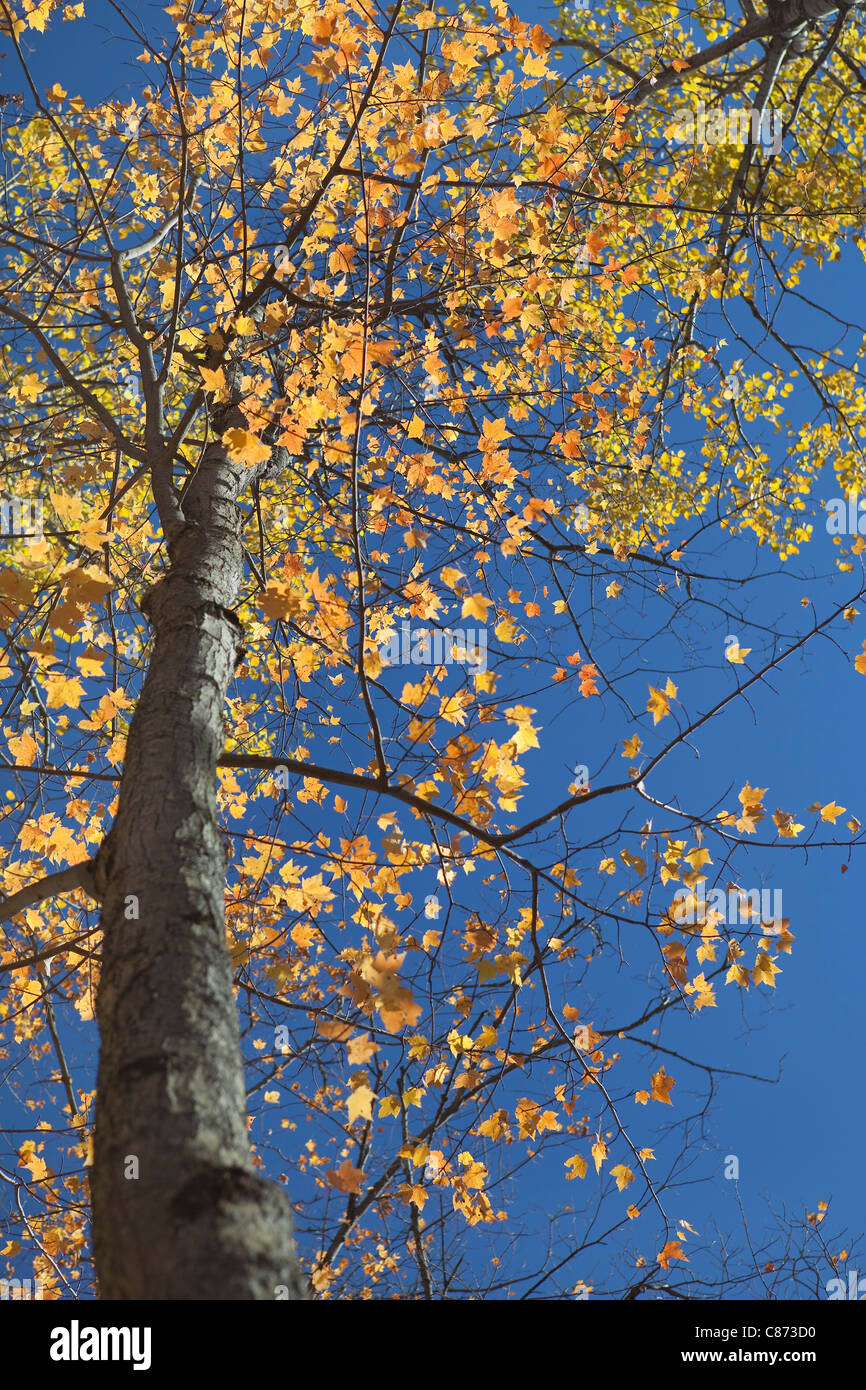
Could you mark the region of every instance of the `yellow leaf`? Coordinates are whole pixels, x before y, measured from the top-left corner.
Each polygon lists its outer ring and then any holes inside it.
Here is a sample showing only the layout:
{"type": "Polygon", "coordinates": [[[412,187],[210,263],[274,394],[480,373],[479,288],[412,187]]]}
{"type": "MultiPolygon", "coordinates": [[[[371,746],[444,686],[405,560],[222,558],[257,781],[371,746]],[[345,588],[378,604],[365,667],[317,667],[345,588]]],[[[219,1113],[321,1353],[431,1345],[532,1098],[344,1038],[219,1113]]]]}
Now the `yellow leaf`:
{"type": "Polygon", "coordinates": [[[492,605],[492,601],[482,595],[468,596],[463,602],[461,617],[472,617],[483,623],[487,622],[487,611],[492,605]]]}
{"type": "Polygon", "coordinates": [[[588,1161],[579,1154],[572,1157],[565,1161],[565,1166],[568,1171],[566,1175],[567,1180],[579,1178],[584,1178],[588,1170],[588,1161]]]}
{"type": "Polygon", "coordinates": [[[712,984],[705,979],[705,975],[702,973],[695,978],[694,983],[686,984],[684,988],[688,995],[696,994],[695,1005],[697,1010],[707,1007],[715,1007],[716,1003],[712,984]]]}
{"type": "Polygon", "coordinates": [[[453,567],[445,567],[440,572],[440,576],[443,583],[453,590],[456,590],[461,581],[464,577],[463,572],[453,567]]]}
{"type": "Polygon", "coordinates": [[[60,708],[66,706],[77,709],[85,692],[81,681],[76,677],[67,677],[59,673],[52,673],[47,677],[46,696],[46,704],[48,708],[60,708]]]}
{"type": "Polygon", "coordinates": [[[676,697],[677,688],[669,678],[664,691],[650,686],[650,697],[646,709],[653,714],[654,726],[663,718],[670,714],[670,700],[676,697]]]}
{"type": "Polygon", "coordinates": [[[795,838],[805,827],[801,824],[796,822],[793,814],[782,812],[780,807],[773,815],[773,820],[777,827],[780,836],[787,838],[795,838]]]}
{"type": "Polygon", "coordinates": [[[618,1164],[611,1168],[610,1172],[616,1181],[618,1190],[621,1191],[634,1180],[634,1174],[628,1167],[622,1164],[618,1164]]]}
{"type": "Polygon", "coordinates": [[[752,972],[752,979],[755,984],[763,983],[775,988],[775,974],[781,973],[780,968],[776,966],[767,952],[759,951],[756,957],[755,966],[752,972]]]}
{"type": "Polygon", "coordinates": [[[347,1105],[349,1124],[358,1118],[370,1120],[372,1116],[372,1106],[375,1096],[369,1086],[362,1084],[356,1088],[348,1098],[347,1105]]]}
{"type": "Polygon", "coordinates": [[[726,650],[725,654],[728,661],[734,664],[742,664],[745,657],[749,654],[752,649],[741,648],[739,645],[735,645],[726,650]]]}
{"type": "Polygon", "coordinates": [[[599,1136],[594,1143],[591,1150],[597,1173],[600,1171],[603,1162],[607,1156],[608,1152],[608,1146],[599,1136]]]}
{"type": "Polygon", "coordinates": [[[347,1044],[347,1052],[348,1060],[351,1065],[364,1065],[379,1049],[379,1044],[373,1041],[369,1034],[361,1034],[349,1040],[347,1044]]]}
{"type": "Polygon", "coordinates": [[[207,392],[222,392],[226,387],[226,382],[223,368],[219,367],[213,370],[200,365],[199,371],[203,381],[204,387],[207,392]]]}
{"type": "Polygon", "coordinates": [[[38,750],[38,745],[33,737],[26,731],[17,737],[8,737],[7,743],[14,762],[19,766],[33,766],[38,750]]]}
{"type": "Polygon", "coordinates": [[[226,431],[222,437],[222,442],[228,450],[229,456],[233,461],[239,462],[248,467],[252,467],[270,458],[271,451],[269,447],[265,445],[252,433],[239,427],[235,427],[226,431]]]}
{"type": "Polygon", "coordinates": [[[670,1091],[676,1083],[674,1079],[666,1076],[663,1064],[651,1078],[653,1099],[663,1103],[672,1104],[670,1097],[670,1091]]]}

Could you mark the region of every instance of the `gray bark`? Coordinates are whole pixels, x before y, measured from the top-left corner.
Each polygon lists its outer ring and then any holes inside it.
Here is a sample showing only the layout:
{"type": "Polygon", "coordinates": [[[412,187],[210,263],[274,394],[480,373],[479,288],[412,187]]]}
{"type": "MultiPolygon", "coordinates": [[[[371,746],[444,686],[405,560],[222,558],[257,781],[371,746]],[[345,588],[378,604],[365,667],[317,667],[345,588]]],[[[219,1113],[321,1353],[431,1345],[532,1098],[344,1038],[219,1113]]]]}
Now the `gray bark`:
{"type": "Polygon", "coordinates": [[[183,503],[183,526],[171,539],[171,568],[141,604],[155,630],[155,649],[131,726],[116,820],[97,862],[105,941],[96,1013],[101,1036],[92,1175],[94,1251],[102,1299],[238,1300],[306,1297],[306,1286],[295,1256],[287,1194],[255,1173],[250,1157],[238,1022],[224,923],[225,853],[216,815],[216,762],[223,749],[222,706],[240,647],[240,627],[233,612],[243,573],[236,499],[250,472],[232,464],[219,443],[209,447],[183,503]]]}

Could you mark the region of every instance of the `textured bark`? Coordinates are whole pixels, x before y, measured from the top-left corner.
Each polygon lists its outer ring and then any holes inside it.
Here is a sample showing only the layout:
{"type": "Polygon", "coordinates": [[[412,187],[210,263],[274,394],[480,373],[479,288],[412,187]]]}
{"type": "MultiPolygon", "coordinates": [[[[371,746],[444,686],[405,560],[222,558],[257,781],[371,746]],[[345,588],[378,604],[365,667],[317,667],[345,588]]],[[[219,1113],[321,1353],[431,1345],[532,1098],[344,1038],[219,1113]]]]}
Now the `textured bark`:
{"type": "Polygon", "coordinates": [[[172,567],[142,603],[156,633],[153,656],[131,726],[116,820],[98,862],[105,940],[97,1013],[101,1037],[92,1182],[95,1260],[102,1299],[240,1300],[306,1296],[293,1245],[290,1207],[284,1191],[257,1175],[250,1158],[238,1023],[224,923],[225,852],[216,816],[216,761],[223,748],[222,704],[238,658],[241,631],[233,611],[243,574],[236,501],[245,471],[231,464],[220,444],[208,449],[184,501],[185,526],[171,545],[172,567]],[[138,1177],[125,1175],[137,1159],[138,1177]]]}

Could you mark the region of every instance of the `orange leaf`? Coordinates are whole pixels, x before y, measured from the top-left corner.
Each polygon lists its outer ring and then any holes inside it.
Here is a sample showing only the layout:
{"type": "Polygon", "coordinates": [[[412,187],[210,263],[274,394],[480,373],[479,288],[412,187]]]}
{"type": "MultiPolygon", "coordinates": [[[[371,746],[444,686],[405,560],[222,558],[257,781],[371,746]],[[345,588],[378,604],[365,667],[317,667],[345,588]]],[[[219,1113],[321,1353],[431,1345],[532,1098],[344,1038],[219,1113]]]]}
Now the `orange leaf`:
{"type": "Polygon", "coordinates": [[[651,1077],[652,1089],[652,1098],[663,1103],[672,1104],[670,1097],[670,1091],[676,1083],[674,1078],[666,1076],[663,1064],[657,1073],[651,1077]]]}
{"type": "Polygon", "coordinates": [[[347,1158],[337,1171],[330,1169],[326,1172],[327,1181],[333,1187],[345,1193],[359,1193],[361,1189],[361,1180],[363,1176],[363,1170],[355,1168],[347,1158]]]}
{"type": "Polygon", "coordinates": [[[239,427],[235,427],[226,431],[222,437],[222,442],[226,447],[230,457],[233,461],[241,463],[248,467],[252,467],[259,463],[266,461],[270,457],[271,449],[265,445],[252,433],[239,427]]]}
{"type": "Polygon", "coordinates": [[[664,1269],[668,1270],[670,1260],[675,1259],[682,1260],[688,1262],[687,1258],[682,1251],[681,1245],[679,1241],[668,1241],[663,1248],[657,1255],[658,1262],[664,1269]]]}

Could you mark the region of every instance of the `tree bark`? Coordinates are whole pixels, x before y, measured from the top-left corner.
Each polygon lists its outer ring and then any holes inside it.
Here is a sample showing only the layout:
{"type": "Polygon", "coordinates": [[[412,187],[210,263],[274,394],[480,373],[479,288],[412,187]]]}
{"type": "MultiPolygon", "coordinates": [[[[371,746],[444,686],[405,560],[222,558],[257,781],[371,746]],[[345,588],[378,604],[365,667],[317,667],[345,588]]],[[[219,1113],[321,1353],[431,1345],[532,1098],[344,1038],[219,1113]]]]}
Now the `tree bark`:
{"type": "Polygon", "coordinates": [[[217,442],[208,448],[183,502],[183,525],[170,545],[171,567],[141,604],[155,630],[155,649],[131,725],[116,819],[98,861],[105,949],[96,1010],[101,1037],[92,1176],[94,1251],[102,1299],[265,1300],[308,1296],[294,1251],[290,1206],[284,1191],[256,1174],[250,1157],[238,1021],[225,930],[224,895],[226,856],[216,814],[216,761],[223,749],[223,704],[240,648],[240,627],[232,608],[240,591],[243,558],[236,501],[249,476],[217,442]]]}

